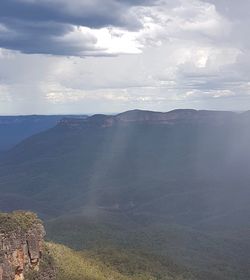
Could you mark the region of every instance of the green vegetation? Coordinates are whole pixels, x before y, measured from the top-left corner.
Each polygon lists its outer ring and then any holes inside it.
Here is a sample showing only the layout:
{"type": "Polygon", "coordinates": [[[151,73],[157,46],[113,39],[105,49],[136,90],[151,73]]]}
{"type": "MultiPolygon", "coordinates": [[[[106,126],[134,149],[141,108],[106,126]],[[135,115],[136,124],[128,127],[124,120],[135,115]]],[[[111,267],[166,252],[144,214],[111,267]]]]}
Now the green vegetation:
{"type": "Polygon", "coordinates": [[[189,280],[196,279],[192,274],[177,266],[172,263],[155,256],[132,251],[120,250],[110,248],[103,251],[88,251],[76,252],[62,245],[57,245],[52,243],[48,243],[47,246],[53,259],[55,260],[56,270],[56,279],[59,280],[108,280],[182,280],[187,279],[189,280]]]}
{"type": "Polygon", "coordinates": [[[111,268],[106,267],[105,265],[100,262],[96,261],[93,259],[85,257],[83,254],[76,252],[62,245],[47,244],[53,258],[54,258],[57,269],[56,278],[58,280],[69,280],[67,279],[76,280],[80,280],[84,279],[89,280],[103,280],[107,279],[116,280],[128,280],[128,278],[124,277],[120,274],[111,268]]]}
{"type": "Polygon", "coordinates": [[[229,238],[225,238],[210,232],[201,232],[191,228],[177,225],[167,225],[139,226],[135,224],[131,224],[121,216],[109,215],[104,223],[104,216],[101,223],[97,217],[92,219],[82,216],[67,216],[52,220],[46,223],[47,235],[48,239],[58,243],[64,244],[98,260],[109,266],[114,267],[121,273],[129,277],[136,274],[138,277],[142,271],[144,277],[157,277],[155,279],[166,279],[166,275],[185,276],[189,273],[192,275],[188,279],[211,280],[222,280],[235,279],[244,280],[250,277],[249,265],[247,261],[250,257],[250,252],[249,243],[229,238]]]}
{"type": "Polygon", "coordinates": [[[139,250],[123,249],[119,249],[112,247],[114,248],[109,248],[94,250],[85,251],[85,255],[103,262],[106,266],[113,267],[121,273],[132,279],[155,279],[159,280],[172,279],[195,279],[194,275],[190,272],[179,265],[177,265],[166,257],[162,256],[158,256],[153,253],[145,252],[139,250]]]}
{"type": "MultiPolygon", "coordinates": [[[[249,170],[250,162],[250,124],[249,113],[233,119],[227,114],[220,118],[211,117],[212,113],[203,112],[201,119],[195,117],[194,121],[184,118],[170,124],[133,122],[132,124],[105,126],[94,124],[90,121],[79,127],[70,124],[59,126],[34,136],[21,143],[7,153],[4,160],[0,162],[0,206],[2,211],[13,209],[32,209],[46,220],[47,240],[65,245],[82,253],[66,250],[73,259],[92,258],[106,267],[110,267],[123,277],[140,277],[140,272],[145,277],[159,279],[168,275],[164,269],[169,260],[198,275],[199,280],[207,280],[250,279],[249,263],[250,255],[250,242],[249,238],[250,220],[249,188],[250,176],[249,170]],[[103,261],[105,254],[109,254],[103,261]],[[160,275],[156,274],[155,267],[160,275]]],[[[71,273],[65,271],[65,279],[71,273]]],[[[4,216],[4,223],[9,223],[4,216]]],[[[167,268],[171,271],[171,265],[167,268]]]]}
{"type": "Polygon", "coordinates": [[[8,233],[16,230],[19,229],[26,231],[36,223],[42,222],[38,219],[37,215],[32,212],[22,211],[15,211],[11,213],[0,213],[0,232],[8,233]]]}

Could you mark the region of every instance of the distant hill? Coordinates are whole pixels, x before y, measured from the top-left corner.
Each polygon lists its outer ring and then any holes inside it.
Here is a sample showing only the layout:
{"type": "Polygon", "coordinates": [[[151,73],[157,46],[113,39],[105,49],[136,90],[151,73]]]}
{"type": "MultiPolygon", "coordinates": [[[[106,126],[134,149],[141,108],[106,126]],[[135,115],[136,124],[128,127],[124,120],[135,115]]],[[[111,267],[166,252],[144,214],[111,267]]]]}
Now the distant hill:
{"type": "Polygon", "coordinates": [[[19,207],[24,199],[32,209],[36,204],[36,211],[48,215],[57,215],[72,212],[78,213],[86,210],[95,212],[101,209],[106,211],[125,212],[134,218],[143,216],[145,220],[172,221],[187,225],[209,226],[220,224],[243,224],[249,221],[249,207],[250,155],[250,113],[243,113],[185,110],[177,110],[166,113],[161,113],[135,110],[123,113],[115,116],[97,115],[85,119],[63,118],[56,127],[27,139],[8,152],[0,165],[0,187],[2,204],[8,208],[16,207],[12,197],[19,196],[19,207]]]}
{"type": "Polygon", "coordinates": [[[165,113],[135,110],[113,116],[105,115],[95,115],[84,119],[71,117],[60,120],[56,126],[48,130],[32,136],[20,143],[6,153],[0,162],[0,209],[7,211],[18,208],[23,209],[31,209],[39,213],[46,221],[49,239],[65,244],[79,250],[91,248],[95,244],[99,247],[113,246],[119,249],[133,249],[149,252],[165,258],[169,256],[175,262],[199,274],[198,279],[214,280],[241,279],[249,279],[250,275],[248,260],[250,256],[250,205],[249,201],[250,193],[249,183],[250,179],[250,113],[185,110],[176,110],[165,113]]]}
{"type": "MultiPolygon", "coordinates": [[[[0,116],[0,156],[2,152],[11,148],[19,142],[30,136],[46,130],[56,125],[61,119],[66,116],[55,115],[49,116],[50,115],[45,116],[39,115],[31,115],[29,116],[0,116]]],[[[82,116],[78,116],[78,118],[80,117],[82,116]]]]}

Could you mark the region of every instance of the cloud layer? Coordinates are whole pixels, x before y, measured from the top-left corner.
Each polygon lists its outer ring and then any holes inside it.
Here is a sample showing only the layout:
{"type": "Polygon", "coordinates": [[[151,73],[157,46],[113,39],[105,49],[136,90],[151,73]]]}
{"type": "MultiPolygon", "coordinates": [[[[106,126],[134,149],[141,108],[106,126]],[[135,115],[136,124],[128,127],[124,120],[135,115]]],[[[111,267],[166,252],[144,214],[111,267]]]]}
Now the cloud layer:
{"type": "Polygon", "coordinates": [[[220,0],[159,0],[155,1],[145,0],[71,0],[1,0],[0,5],[0,113],[71,113],[114,112],[135,108],[153,109],[164,111],[172,109],[189,107],[198,108],[240,110],[250,109],[250,81],[249,77],[250,65],[250,40],[247,35],[250,22],[248,1],[220,0]]]}
{"type": "Polygon", "coordinates": [[[100,0],[74,0],[72,1],[64,0],[3,0],[0,3],[0,47],[8,49],[20,51],[24,53],[33,53],[59,55],[70,55],[74,56],[95,55],[105,54],[105,49],[98,45],[98,35],[91,31],[102,28],[121,28],[127,30],[137,30],[143,26],[133,10],[133,7],[149,5],[156,1],[144,0],[131,1],[107,0],[104,1],[100,0]]]}

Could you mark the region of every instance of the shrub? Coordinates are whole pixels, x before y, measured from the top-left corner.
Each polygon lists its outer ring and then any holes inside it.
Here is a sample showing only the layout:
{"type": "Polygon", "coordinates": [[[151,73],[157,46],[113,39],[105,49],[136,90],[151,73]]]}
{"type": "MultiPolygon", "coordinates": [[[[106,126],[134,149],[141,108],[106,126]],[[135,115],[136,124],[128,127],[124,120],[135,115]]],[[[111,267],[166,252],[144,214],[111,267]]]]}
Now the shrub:
{"type": "Polygon", "coordinates": [[[14,231],[18,229],[25,231],[32,227],[34,224],[41,223],[36,214],[33,213],[28,211],[15,211],[11,213],[0,213],[0,232],[4,233],[8,233],[14,231]]]}

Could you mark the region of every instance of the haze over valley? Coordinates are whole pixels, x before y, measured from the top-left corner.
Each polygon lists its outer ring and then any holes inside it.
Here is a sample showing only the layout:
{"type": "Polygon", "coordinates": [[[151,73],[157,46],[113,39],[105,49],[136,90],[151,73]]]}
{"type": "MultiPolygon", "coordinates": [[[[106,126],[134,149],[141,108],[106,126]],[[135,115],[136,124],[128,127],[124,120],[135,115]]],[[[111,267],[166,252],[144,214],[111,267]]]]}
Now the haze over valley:
{"type": "MultiPolygon", "coordinates": [[[[77,250],[116,248],[118,250],[136,250],[170,259],[201,279],[236,279],[240,273],[245,280],[249,274],[248,264],[250,243],[249,236],[250,218],[249,199],[249,177],[250,155],[248,147],[250,139],[250,112],[239,113],[219,111],[176,110],[164,113],[136,110],[114,115],[94,115],[86,118],[68,117],[62,119],[53,128],[30,137],[4,153],[0,165],[1,210],[5,212],[19,209],[36,211],[45,221],[48,239],[65,244],[77,250]]],[[[167,276],[163,269],[160,280],[167,276]]]]}
{"type": "Polygon", "coordinates": [[[0,0],[0,280],[250,280],[250,274],[250,71],[250,15],[250,1],[241,0],[27,0],[0,0]]]}

